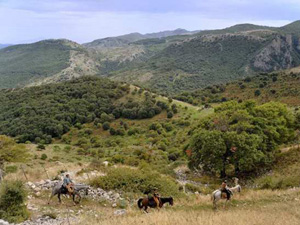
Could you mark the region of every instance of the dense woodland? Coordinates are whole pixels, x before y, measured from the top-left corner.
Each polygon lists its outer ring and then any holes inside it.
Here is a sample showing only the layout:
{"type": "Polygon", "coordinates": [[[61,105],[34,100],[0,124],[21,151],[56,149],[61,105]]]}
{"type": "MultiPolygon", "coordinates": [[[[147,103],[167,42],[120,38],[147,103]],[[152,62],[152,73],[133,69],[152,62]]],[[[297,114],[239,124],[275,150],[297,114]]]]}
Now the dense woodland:
{"type": "MultiPolygon", "coordinates": [[[[125,118],[136,119],[150,118],[158,114],[163,110],[171,110],[163,103],[158,101],[149,93],[145,93],[144,97],[140,101],[128,100],[127,102],[117,101],[125,95],[129,94],[130,90],[129,85],[122,84],[105,79],[90,77],[85,77],[67,82],[23,89],[6,90],[0,91],[0,134],[5,134],[17,138],[19,142],[33,141],[40,142],[51,143],[52,138],[59,138],[68,131],[73,126],[81,127],[81,124],[95,122],[95,124],[109,122],[121,117],[125,118]]],[[[132,95],[139,95],[144,91],[142,89],[133,91],[132,95]]]]}

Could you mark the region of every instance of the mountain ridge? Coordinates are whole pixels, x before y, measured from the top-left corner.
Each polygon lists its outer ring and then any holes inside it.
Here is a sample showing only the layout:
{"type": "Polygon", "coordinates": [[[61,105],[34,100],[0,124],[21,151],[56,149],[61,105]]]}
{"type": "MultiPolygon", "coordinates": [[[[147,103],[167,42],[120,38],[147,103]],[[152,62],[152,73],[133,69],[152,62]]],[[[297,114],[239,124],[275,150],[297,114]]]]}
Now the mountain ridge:
{"type": "Polygon", "coordinates": [[[294,67],[300,65],[300,20],[281,27],[270,27],[251,24],[240,24],[222,29],[190,32],[183,29],[146,34],[133,33],[115,37],[100,39],[82,45],[66,39],[46,40],[31,44],[11,46],[0,51],[0,88],[11,88],[19,86],[30,86],[67,80],[86,75],[98,75],[139,85],[167,95],[173,95],[185,91],[193,90],[211,85],[223,83],[248,76],[252,76],[260,72],[270,72],[294,67]],[[13,55],[13,49],[19,49],[18,54],[13,55]]]}

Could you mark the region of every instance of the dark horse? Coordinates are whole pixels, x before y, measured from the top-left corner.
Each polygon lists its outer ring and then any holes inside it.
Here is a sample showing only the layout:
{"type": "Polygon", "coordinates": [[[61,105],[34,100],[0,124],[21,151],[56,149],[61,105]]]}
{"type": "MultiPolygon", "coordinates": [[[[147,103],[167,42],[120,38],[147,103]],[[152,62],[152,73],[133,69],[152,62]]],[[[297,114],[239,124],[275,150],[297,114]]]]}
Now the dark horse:
{"type": "Polygon", "coordinates": [[[144,208],[144,211],[148,213],[147,209],[149,208],[147,207],[154,208],[162,208],[165,203],[169,203],[169,205],[173,206],[174,202],[172,197],[162,198],[164,197],[159,198],[159,206],[157,206],[157,204],[153,198],[150,198],[146,197],[144,198],[140,198],[137,203],[139,208],[141,209],[144,208]]]}
{"type": "MultiPolygon", "coordinates": [[[[72,194],[71,192],[72,199],[74,203],[75,204],[79,204],[81,200],[80,190],[84,190],[86,195],[88,194],[88,192],[89,186],[85,185],[76,184],[75,186],[74,184],[74,190],[72,194]]],[[[66,195],[68,194],[68,190],[64,187],[63,187],[61,183],[58,183],[57,185],[53,187],[52,192],[49,198],[48,203],[49,204],[53,196],[58,195],[58,198],[60,204],[61,202],[61,196],[62,194],[66,195]]]]}

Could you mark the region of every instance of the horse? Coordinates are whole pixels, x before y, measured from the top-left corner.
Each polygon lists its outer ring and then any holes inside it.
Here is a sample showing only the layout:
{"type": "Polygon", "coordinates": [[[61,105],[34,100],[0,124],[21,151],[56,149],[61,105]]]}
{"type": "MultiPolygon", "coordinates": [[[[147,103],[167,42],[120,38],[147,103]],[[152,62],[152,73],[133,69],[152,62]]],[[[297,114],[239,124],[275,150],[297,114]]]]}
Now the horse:
{"type": "Polygon", "coordinates": [[[170,206],[173,206],[174,205],[174,201],[172,197],[164,197],[166,198],[161,198],[159,199],[160,201],[159,207],[162,208],[165,203],[169,203],[170,206]]]}
{"type": "MultiPolygon", "coordinates": [[[[215,190],[212,194],[211,198],[213,202],[213,207],[216,209],[217,206],[216,205],[217,202],[222,199],[226,199],[225,206],[223,207],[225,207],[228,201],[227,196],[222,195],[222,191],[218,189],[219,190],[215,190]]],[[[228,189],[233,193],[239,192],[240,193],[242,189],[241,190],[241,186],[238,183],[238,178],[235,178],[234,180],[235,186],[231,188],[228,189]]]]}
{"type": "MultiPolygon", "coordinates": [[[[88,195],[88,192],[89,186],[81,184],[75,184],[73,193],[71,193],[72,199],[74,203],[75,204],[79,204],[81,200],[80,190],[84,190],[86,195],[88,195]]],[[[67,195],[68,194],[68,190],[62,186],[62,184],[61,182],[52,188],[52,192],[49,198],[48,203],[49,205],[51,200],[55,195],[58,195],[58,199],[60,204],[61,202],[61,194],[67,195]]]]}
{"type": "Polygon", "coordinates": [[[162,208],[165,203],[169,203],[169,205],[173,206],[174,202],[172,197],[163,198],[159,198],[159,203],[158,207],[157,204],[154,199],[150,199],[147,197],[143,198],[140,198],[137,203],[139,208],[141,209],[144,208],[144,211],[148,213],[147,209],[149,208],[147,207],[154,208],[162,208]]]}

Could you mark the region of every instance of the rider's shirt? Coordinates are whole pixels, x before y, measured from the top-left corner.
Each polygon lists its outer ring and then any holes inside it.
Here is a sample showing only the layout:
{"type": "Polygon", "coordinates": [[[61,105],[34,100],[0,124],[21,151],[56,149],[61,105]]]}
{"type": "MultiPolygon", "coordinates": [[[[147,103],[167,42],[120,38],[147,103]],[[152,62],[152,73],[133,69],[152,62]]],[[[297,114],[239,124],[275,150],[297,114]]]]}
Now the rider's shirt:
{"type": "Polygon", "coordinates": [[[67,177],[65,177],[63,181],[63,186],[67,186],[68,184],[73,183],[71,179],[67,177]]]}

